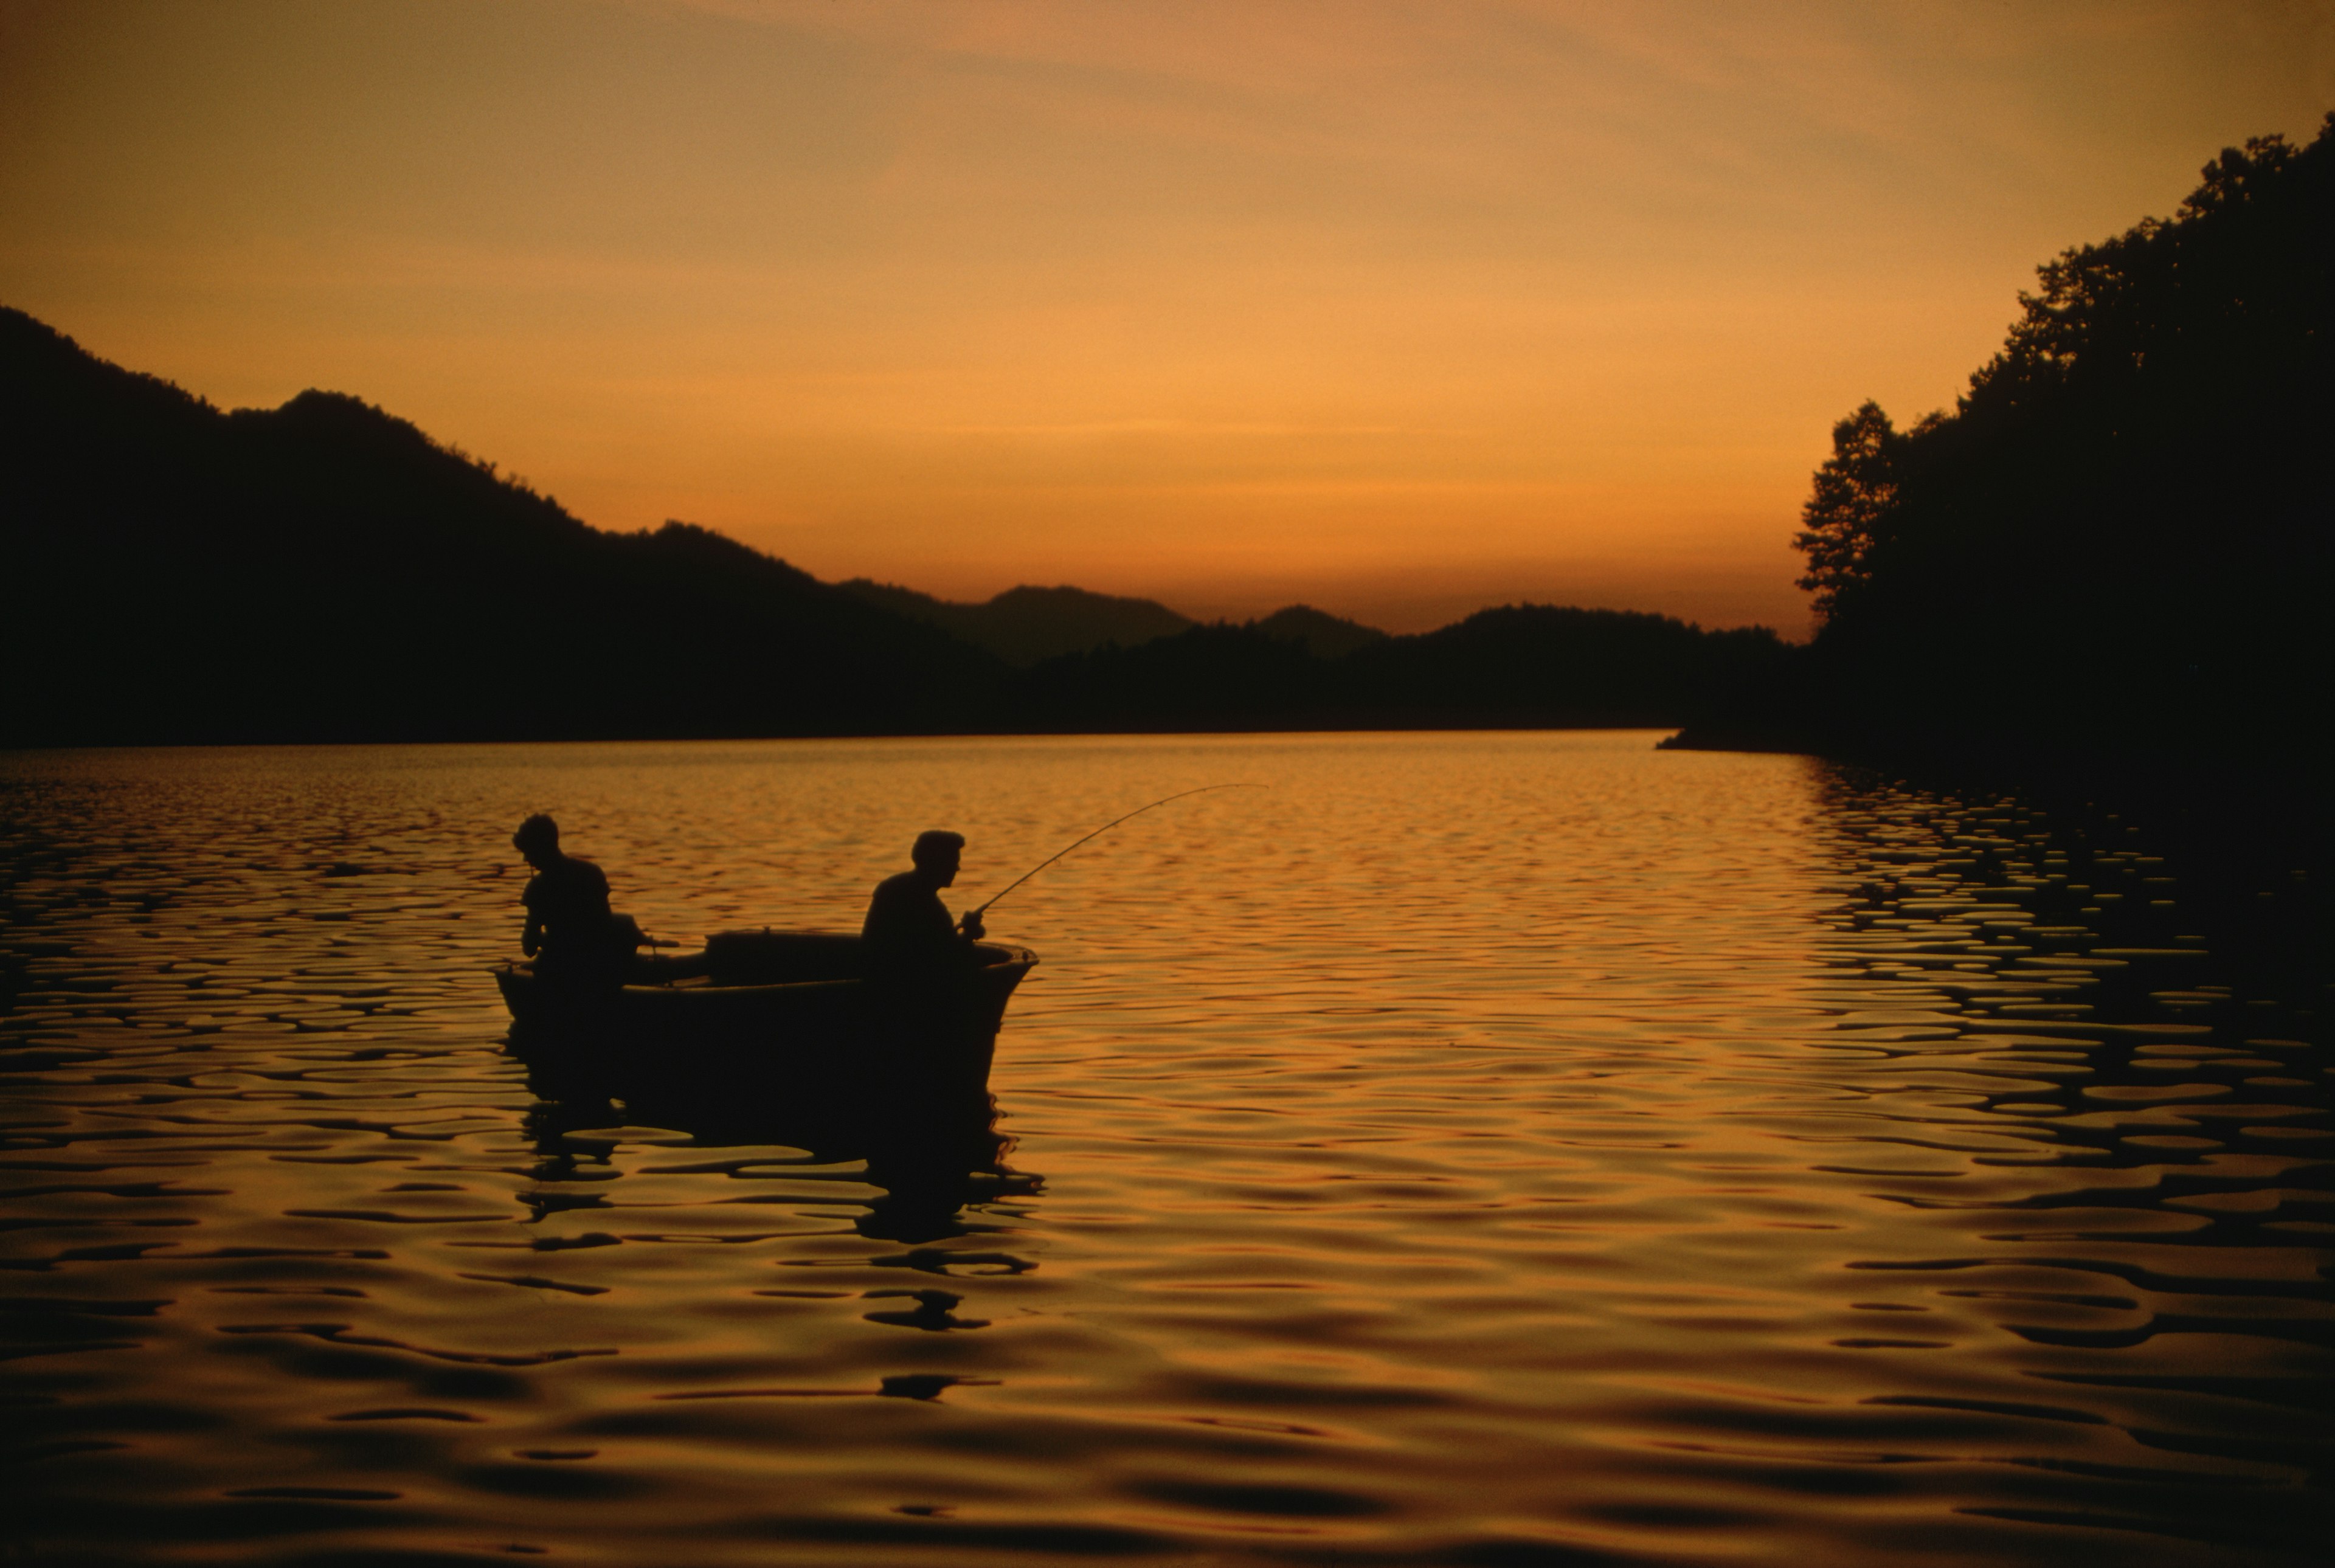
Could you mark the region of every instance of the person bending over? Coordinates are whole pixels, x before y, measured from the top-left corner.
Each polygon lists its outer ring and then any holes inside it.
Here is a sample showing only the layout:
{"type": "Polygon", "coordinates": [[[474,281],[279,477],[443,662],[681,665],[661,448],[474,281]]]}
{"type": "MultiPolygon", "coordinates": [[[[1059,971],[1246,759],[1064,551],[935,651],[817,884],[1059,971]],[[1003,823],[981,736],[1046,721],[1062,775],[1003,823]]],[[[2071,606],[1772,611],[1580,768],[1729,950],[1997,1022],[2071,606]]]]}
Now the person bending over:
{"type": "Polygon", "coordinates": [[[611,911],[608,881],[597,865],[561,852],[557,825],[549,815],[538,814],[525,819],[512,841],[534,872],[520,897],[526,913],[521,948],[527,956],[537,960],[537,973],[551,980],[613,976],[630,948],[618,952],[617,919],[611,911]]]}

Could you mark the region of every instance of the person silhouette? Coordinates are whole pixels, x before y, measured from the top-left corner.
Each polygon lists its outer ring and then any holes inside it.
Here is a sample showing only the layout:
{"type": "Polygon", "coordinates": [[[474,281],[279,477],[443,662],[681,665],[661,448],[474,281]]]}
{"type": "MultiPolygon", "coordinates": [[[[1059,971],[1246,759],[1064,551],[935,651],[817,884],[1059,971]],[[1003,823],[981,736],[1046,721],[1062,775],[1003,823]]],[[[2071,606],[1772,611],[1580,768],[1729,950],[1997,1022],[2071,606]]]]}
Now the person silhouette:
{"type": "Polygon", "coordinates": [[[978,912],[969,912],[961,924],[952,919],[938,890],[952,885],[960,868],[964,836],[937,828],[919,835],[911,849],[912,868],[885,879],[874,892],[861,932],[871,972],[894,976],[947,966],[971,959],[971,944],[986,934],[978,912]]]}
{"type": "Polygon", "coordinates": [[[511,840],[534,872],[520,897],[526,913],[522,939],[522,952],[536,962],[536,973],[547,981],[607,979],[616,974],[621,958],[606,876],[596,865],[561,851],[557,824],[549,815],[537,814],[524,820],[511,840]]]}

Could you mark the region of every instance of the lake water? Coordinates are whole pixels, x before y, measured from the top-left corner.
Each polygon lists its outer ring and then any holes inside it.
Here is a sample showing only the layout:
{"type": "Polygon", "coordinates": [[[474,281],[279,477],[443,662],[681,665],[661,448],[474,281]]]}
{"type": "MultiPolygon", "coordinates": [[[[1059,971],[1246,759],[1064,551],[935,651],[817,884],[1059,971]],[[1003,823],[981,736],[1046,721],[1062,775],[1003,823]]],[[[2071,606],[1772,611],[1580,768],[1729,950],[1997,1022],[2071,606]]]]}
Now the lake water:
{"type": "Polygon", "coordinates": [[[10,1562],[936,1563],[2272,1563],[2322,1560],[2335,1461],[2335,1120],[2308,884],[2282,875],[2226,897],[2125,824],[1922,790],[1797,758],[1656,752],[1646,732],[102,752],[0,756],[0,1084],[10,1562]],[[932,825],[969,835],[962,907],[1094,824],[1177,789],[1232,782],[1133,820],[1001,903],[991,930],[1042,954],[999,1039],[994,1139],[941,1172],[789,1145],[787,1108],[733,1104],[695,1127],[533,1095],[488,971],[517,947],[516,821],[547,808],[653,934],[685,941],[738,924],[855,927],[870,886],[932,825]]]}

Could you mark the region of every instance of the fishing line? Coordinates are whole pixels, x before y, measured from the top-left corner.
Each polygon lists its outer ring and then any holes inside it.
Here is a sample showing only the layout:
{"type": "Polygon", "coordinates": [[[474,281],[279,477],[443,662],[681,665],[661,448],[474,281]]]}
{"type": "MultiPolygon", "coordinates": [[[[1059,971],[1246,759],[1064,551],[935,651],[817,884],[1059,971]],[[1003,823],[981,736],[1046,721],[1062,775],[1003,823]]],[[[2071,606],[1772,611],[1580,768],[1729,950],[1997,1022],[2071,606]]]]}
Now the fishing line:
{"type": "Polygon", "coordinates": [[[1086,843],[1116,827],[1151,809],[1193,794],[1235,788],[1264,788],[1263,784],[1244,781],[1200,787],[1179,792],[1149,803],[1108,823],[1080,838],[1031,869],[973,911],[968,918],[978,918],[1002,898],[1037,874],[1086,843]]]}

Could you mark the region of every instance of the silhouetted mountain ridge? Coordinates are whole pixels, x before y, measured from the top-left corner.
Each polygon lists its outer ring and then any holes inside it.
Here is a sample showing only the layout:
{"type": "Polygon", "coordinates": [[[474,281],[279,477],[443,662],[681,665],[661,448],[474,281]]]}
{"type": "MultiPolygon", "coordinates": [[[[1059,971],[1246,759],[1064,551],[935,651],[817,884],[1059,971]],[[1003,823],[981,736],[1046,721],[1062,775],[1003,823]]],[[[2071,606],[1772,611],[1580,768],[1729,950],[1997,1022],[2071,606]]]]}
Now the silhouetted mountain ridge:
{"type": "Polygon", "coordinates": [[[1150,599],[1102,595],[1071,586],[1016,586],[979,604],[946,601],[905,587],[854,577],[838,586],[845,591],[899,615],[940,627],[963,641],[985,649],[1016,668],[1026,668],[1048,658],[1109,644],[1134,645],[1180,632],[1195,624],[1188,618],[1150,599]]]}
{"type": "MultiPolygon", "coordinates": [[[[1131,648],[1184,633],[1199,623],[1151,599],[1105,595],[1072,586],[1016,586],[982,603],[951,602],[902,586],[854,577],[838,586],[867,602],[936,626],[994,654],[1017,669],[1027,669],[1050,659],[1115,646],[1131,648]]],[[[1246,624],[1273,640],[1302,644],[1315,656],[1332,659],[1386,638],[1386,633],[1304,605],[1293,605],[1246,624]]]]}
{"type": "Polygon", "coordinates": [[[540,739],[1463,724],[1674,723],[1703,711],[1785,653],[1771,632],[1706,633],[1664,617],[1525,606],[1487,612],[1432,634],[1395,638],[1301,605],[1245,625],[1198,625],[1156,603],[1057,588],[1018,588],[976,606],[863,582],[834,586],[734,540],[683,522],[629,535],[595,530],[543,495],[358,398],[310,390],[275,409],[224,411],[166,382],[107,364],[23,313],[0,309],[0,576],[14,590],[0,644],[10,678],[0,741],[12,744],[540,739]]]}
{"type": "Polygon", "coordinates": [[[0,640],[13,679],[6,736],[21,741],[451,739],[879,732],[956,726],[994,709],[1003,670],[933,629],[903,621],[742,545],[686,524],[629,536],[594,530],[541,496],[354,397],[308,391],[275,410],[220,411],[164,382],[102,363],[29,316],[0,313],[0,422],[8,476],[0,555],[19,594],[0,640]]]}
{"type": "Polygon", "coordinates": [[[1317,658],[1338,659],[1388,638],[1383,631],[1302,604],[1287,606],[1249,624],[1269,638],[1300,644],[1317,658]]]}
{"type": "Polygon", "coordinates": [[[1275,634],[1263,623],[1207,624],[1132,648],[1109,647],[1053,660],[1032,670],[1020,684],[1020,711],[1035,725],[1060,730],[1354,728],[1660,727],[1714,711],[1750,682],[1771,677],[1792,652],[1767,627],[1712,633],[1669,617],[1649,614],[1523,605],[1487,609],[1430,634],[1371,639],[1334,659],[1316,657],[1303,641],[1275,634]]]}

